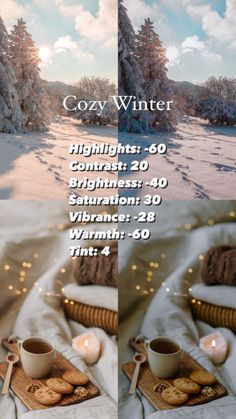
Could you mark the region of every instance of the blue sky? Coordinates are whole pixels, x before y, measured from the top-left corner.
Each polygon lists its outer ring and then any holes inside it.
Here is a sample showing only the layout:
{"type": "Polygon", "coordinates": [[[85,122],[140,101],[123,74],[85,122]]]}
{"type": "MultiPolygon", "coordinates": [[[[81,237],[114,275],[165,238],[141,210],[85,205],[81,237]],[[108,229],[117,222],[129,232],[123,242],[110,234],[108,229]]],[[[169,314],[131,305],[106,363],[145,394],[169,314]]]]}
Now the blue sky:
{"type": "Polygon", "coordinates": [[[167,50],[167,53],[170,60],[169,67],[169,77],[178,80],[187,80],[196,82],[200,82],[205,80],[212,75],[220,76],[225,75],[232,77],[236,77],[236,0],[124,0],[130,16],[136,30],[143,22],[144,18],[150,16],[154,22],[155,28],[167,50]]]}
{"type": "MultiPolygon", "coordinates": [[[[43,48],[44,62],[41,67],[42,76],[49,80],[60,80],[73,83],[83,76],[99,75],[117,81],[117,6],[118,0],[0,0],[0,10],[9,31],[18,17],[22,16],[26,21],[29,29],[38,47],[43,48]]],[[[155,24],[155,28],[167,50],[169,61],[169,77],[178,80],[186,80],[200,82],[213,75],[219,76],[224,75],[236,77],[236,0],[124,0],[132,22],[136,31],[143,22],[145,17],[151,17],[155,24]]]]}
{"type": "Polygon", "coordinates": [[[39,48],[43,48],[42,52],[44,60],[41,66],[41,73],[44,78],[50,80],[59,80],[73,83],[84,76],[90,76],[97,75],[111,79],[116,81],[117,77],[117,0],[109,0],[109,6],[107,0],[0,0],[0,12],[9,31],[19,16],[26,20],[28,29],[39,48]]]}

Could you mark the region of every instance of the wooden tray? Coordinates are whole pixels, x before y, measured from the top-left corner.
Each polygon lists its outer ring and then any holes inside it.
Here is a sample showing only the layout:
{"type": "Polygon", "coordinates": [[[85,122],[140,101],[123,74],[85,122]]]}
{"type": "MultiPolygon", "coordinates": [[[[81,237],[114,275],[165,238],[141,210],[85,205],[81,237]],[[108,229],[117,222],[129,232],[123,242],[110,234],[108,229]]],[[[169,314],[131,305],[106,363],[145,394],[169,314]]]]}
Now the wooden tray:
{"type": "MultiPolygon", "coordinates": [[[[33,383],[40,385],[38,386],[46,385],[46,379],[53,377],[61,377],[65,370],[71,369],[77,371],[77,370],[61,353],[57,352],[53,368],[48,377],[41,379],[35,379],[31,378],[25,374],[21,365],[20,361],[14,365],[13,370],[11,381],[11,387],[15,393],[27,407],[30,410],[37,410],[46,409],[52,407],[61,406],[65,406],[82,402],[89,399],[93,398],[99,395],[99,390],[91,381],[85,386],[88,392],[88,396],[82,397],[74,394],[68,395],[64,395],[60,402],[52,406],[45,406],[36,401],[33,393],[27,391],[27,386],[33,383]]],[[[8,350],[13,353],[19,354],[16,342],[9,343],[7,339],[3,339],[2,344],[8,350]]],[[[6,361],[5,363],[0,363],[0,377],[4,379],[6,375],[8,365],[6,361]]]]}
{"type": "MultiPolygon", "coordinates": [[[[188,377],[193,370],[200,369],[205,370],[202,366],[188,354],[184,352],[180,370],[176,377],[169,379],[160,379],[152,373],[147,362],[141,366],[138,383],[138,387],[141,392],[154,407],[158,410],[168,410],[177,408],[177,406],[172,406],[163,401],[161,397],[161,393],[154,391],[154,387],[160,384],[164,384],[167,386],[173,385],[174,379],[178,377],[188,377]]],[[[193,406],[203,404],[226,395],[226,389],[217,381],[212,387],[215,392],[215,396],[211,397],[200,394],[191,396],[187,403],[181,406],[193,406]]],[[[135,342],[134,338],[129,341],[130,346],[138,352],[146,355],[146,350],[143,341],[135,342]]],[[[135,366],[135,362],[130,362],[125,364],[121,367],[123,371],[131,381],[135,366]]]]}

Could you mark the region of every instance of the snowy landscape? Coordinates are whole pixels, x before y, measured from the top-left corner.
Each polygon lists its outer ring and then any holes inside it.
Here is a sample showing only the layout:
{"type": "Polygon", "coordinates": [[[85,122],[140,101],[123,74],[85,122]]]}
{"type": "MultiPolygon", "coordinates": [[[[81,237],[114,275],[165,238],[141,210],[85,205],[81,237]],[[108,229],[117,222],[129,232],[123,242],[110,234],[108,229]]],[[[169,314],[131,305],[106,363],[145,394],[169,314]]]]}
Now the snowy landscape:
{"type": "MultiPolygon", "coordinates": [[[[104,171],[72,172],[69,168],[70,159],[86,163],[95,161],[103,163],[113,163],[117,159],[105,155],[86,158],[81,155],[75,156],[69,154],[69,144],[81,143],[87,146],[96,143],[117,144],[117,112],[112,107],[111,112],[105,110],[99,117],[92,112],[77,109],[75,112],[68,112],[63,105],[64,98],[68,95],[76,97],[81,101],[100,100],[108,100],[109,96],[117,94],[114,81],[117,70],[112,64],[117,55],[113,47],[116,42],[117,26],[116,28],[117,5],[114,0],[107,10],[99,0],[87,10],[87,2],[77,8],[81,16],[95,22],[101,27],[100,36],[94,33],[73,28],[73,19],[78,18],[73,7],[70,35],[65,35],[64,30],[68,30],[67,19],[68,6],[65,19],[65,8],[53,8],[53,18],[61,22],[56,31],[45,19],[49,5],[35,6],[38,13],[37,18],[32,8],[25,10],[23,5],[16,10],[26,14],[27,19],[9,14],[8,2],[4,0],[4,4],[0,6],[0,178],[0,199],[66,199],[69,193],[69,181],[71,177],[93,180],[97,178],[116,179],[117,173],[104,171]],[[42,31],[35,29],[35,18],[39,24],[43,22],[42,31]],[[110,65],[101,66],[102,56],[109,60],[110,65]],[[94,74],[87,75],[91,61],[94,74]],[[48,36],[55,40],[50,43],[45,42],[48,36]],[[85,44],[89,42],[86,53],[81,39],[85,44]],[[43,32],[45,41],[39,41],[43,32]],[[96,18],[97,6],[99,14],[96,18]],[[69,74],[73,78],[69,81],[69,74]],[[39,40],[36,45],[35,38],[39,40]]],[[[104,195],[104,191],[99,188],[94,191],[82,190],[70,190],[78,195],[104,195]]],[[[111,188],[106,191],[107,196],[117,193],[111,188]]]]}
{"type": "MultiPolygon", "coordinates": [[[[128,178],[137,178],[145,182],[142,190],[135,190],[134,195],[159,194],[166,199],[225,199],[235,198],[236,166],[236,79],[228,74],[214,75],[218,72],[217,64],[221,59],[220,55],[206,49],[210,47],[200,37],[204,35],[199,13],[199,35],[186,36],[187,30],[193,31],[187,7],[180,16],[186,20],[185,38],[181,45],[173,43],[165,47],[156,28],[160,28],[165,35],[165,30],[159,19],[161,11],[159,1],[157,6],[151,6],[149,1],[143,1],[142,6],[135,9],[133,1],[119,0],[119,91],[126,95],[134,95],[141,100],[148,102],[161,99],[165,102],[172,99],[173,103],[171,110],[155,111],[149,108],[148,111],[121,111],[119,115],[119,142],[140,145],[144,147],[152,143],[166,143],[168,152],[164,155],[151,155],[145,152],[135,157],[139,160],[147,160],[150,168],[147,172],[132,172],[124,175],[128,178]],[[200,59],[200,65],[204,68],[206,59],[208,66],[203,83],[190,81],[189,76],[196,76],[201,68],[190,66],[185,58],[190,54],[193,63],[200,59]],[[166,177],[170,185],[164,190],[152,188],[145,183],[160,177],[166,177]],[[182,70],[187,78],[182,81],[174,80],[175,75],[182,70]],[[174,77],[170,78],[171,65],[177,69],[175,74],[172,68],[171,73],[174,77]],[[186,74],[186,67],[190,68],[186,74]]],[[[162,19],[167,19],[173,11],[169,3],[162,9],[167,14],[162,19]]],[[[182,36],[182,27],[177,24],[175,30],[179,37],[182,36]]],[[[130,163],[131,156],[126,156],[122,160],[130,163]]],[[[205,14],[205,9],[201,9],[201,13],[205,14]]],[[[178,11],[174,8],[176,15],[178,11]]]]}
{"type": "MultiPolygon", "coordinates": [[[[165,28],[160,19],[163,2],[152,8],[148,0],[140,0],[135,8],[135,1],[118,0],[118,51],[117,46],[117,2],[113,0],[109,9],[102,0],[97,2],[98,9],[86,10],[87,3],[79,7],[75,18],[69,6],[71,19],[81,20],[87,17],[101,32],[97,41],[97,33],[77,25],[74,29],[75,41],[70,35],[60,36],[54,43],[38,46],[30,32],[28,22],[21,18],[15,19],[15,24],[10,31],[0,16],[0,199],[64,199],[69,193],[69,177],[76,177],[69,169],[70,156],[68,150],[70,143],[81,143],[87,145],[97,143],[146,145],[163,142],[167,144],[168,150],[165,156],[141,154],[134,158],[139,160],[144,159],[149,161],[149,172],[120,173],[119,177],[133,177],[148,181],[155,177],[166,177],[170,185],[160,194],[167,199],[221,199],[234,197],[236,174],[235,154],[236,134],[236,80],[221,62],[222,75],[216,68],[221,58],[218,52],[208,50],[213,43],[203,41],[206,37],[199,22],[198,34],[187,34],[181,44],[164,44],[161,38],[165,33],[165,28]],[[133,97],[139,103],[145,104],[145,109],[139,110],[131,108],[117,110],[112,103],[111,97],[118,94],[122,97],[133,97]],[[105,101],[109,104],[99,115],[90,110],[78,109],[78,101],[86,103],[93,101],[105,101]],[[73,62],[73,80],[67,80],[68,67],[63,76],[60,72],[67,60],[69,65],[73,62]],[[205,60],[208,66],[202,81],[194,80],[194,76],[206,65],[205,60]],[[150,103],[159,101],[164,104],[173,103],[170,107],[152,109],[150,103]],[[66,102],[73,113],[63,108],[63,101],[68,94],[71,99],[66,102]],[[53,81],[46,76],[52,73],[59,77],[53,81]],[[175,77],[181,70],[185,71],[183,79],[175,77]],[[117,85],[117,51],[118,55],[118,90],[117,85]],[[110,64],[114,72],[106,72],[110,64]],[[81,51],[80,39],[86,51],[81,51]],[[95,70],[95,75],[91,75],[91,68],[95,70]],[[191,66],[185,58],[190,57],[191,66]]],[[[78,177],[114,179],[118,174],[107,172],[81,172],[78,177]]],[[[142,190],[121,190],[122,194],[157,194],[159,190],[144,186],[142,190]]],[[[112,189],[91,191],[83,189],[78,194],[111,195],[117,192],[112,189]]],[[[113,163],[114,159],[106,156],[92,156],[88,159],[79,156],[80,161],[100,161],[113,163]]],[[[120,159],[128,163],[134,156],[128,154],[120,159]]],[[[181,38],[181,26],[176,24],[175,30],[181,38]]],[[[54,12],[63,15],[65,8],[60,8],[54,12]]],[[[168,2],[165,19],[172,8],[168,2]]],[[[192,31],[191,20],[187,20],[188,30],[192,31]]],[[[188,7],[185,11],[185,20],[188,13],[188,7]]]]}
{"type": "MultiPolygon", "coordinates": [[[[166,155],[150,155],[146,153],[136,156],[139,160],[144,159],[149,162],[149,169],[145,180],[150,180],[155,177],[166,177],[170,182],[166,189],[154,189],[146,186],[141,190],[134,190],[132,194],[143,197],[146,193],[160,194],[163,199],[236,199],[236,191],[234,186],[236,182],[236,164],[234,156],[236,155],[236,127],[212,127],[198,118],[189,117],[189,121],[179,122],[177,131],[172,133],[161,133],[148,135],[120,133],[120,143],[140,145],[144,148],[152,143],[162,142],[168,145],[168,151],[166,155]]],[[[60,121],[54,120],[48,133],[12,134],[0,134],[1,145],[0,164],[0,199],[62,199],[69,195],[68,180],[71,175],[68,166],[68,149],[71,142],[80,140],[84,144],[91,145],[94,141],[98,144],[105,142],[113,145],[117,143],[117,129],[113,127],[100,127],[99,131],[94,127],[87,127],[79,126],[75,119],[63,117],[60,121]]],[[[117,175],[107,172],[83,172],[83,177],[96,178],[97,176],[114,180],[117,175]]],[[[135,178],[143,180],[144,172],[128,172],[121,175],[122,180],[135,178]]],[[[111,162],[117,160],[106,156],[97,156],[93,161],[111,162]]],[[[131,190],[120,190],[121,195],[132,195],[131,190]]],[[[97,190],[88,194],[104,195],[104,190],[97,190]]],[[[106,197],[117,192],[112,189],[106,189],[106,197]]],[[[92,161],[91,157],[87,159],[80,155],[79,161],[92,161]]],[[[85,190],[80,190],[79,195],[85,195],[89,192],[85,190]]],[[[131,154],[128,159],[134,160],[131,154]]],[[[129,162],[126,156],[125,161],[129,162]]]]}
{"type": "Polygon", "coordinates": [[[185,199],[236,199],[236,162],[235,158],[236,152],[236,127],[228,127],[210,126],[205,122],[197,118],[190,117],[188,121],[179,122],[177,131],[173,133],[160,133],[153,135],[120,134],[120,141],[125,144],[131,142],[144,148],[152,143],[165,143],[168,148],[166,155],[150,155],[146,152],[138,156],[139,160],[146,159],[149,163],[149,172],[136,172],[126,173],[123,178],[136,179],[148,181],[156,177],[166,177],[169,183],[166,189],[155,189],[144,185],[143,190],[135,190],[133,194],[142,197],[147,194],[158,194],[164,199],[174,199],[178,200],[185,199]]]}
{"type": "MultiPolygon", "coordinates": [[[[94,179],[98,177],[110,179],[115,179],[117,175],[110,172],[84,172],[78,173],[69,171],[69,161],[73,159],[82,162],[90,162],[94,161],[103,162],[115,162],[116,158],[105,156],[91,156],[89,159],[83,156],[73,156],[69,154],[69,144],[80,142],[89,146],[93,143],[106,143],[114,145],[117,144],[117,129],[110,127],[100,127],[99,130],[95,127],[86,127],[80,126],[76,120],[71,118],[63,117],[61,119],[52,121],[49,131],[44,133],[12,134],[0,134],[1,151],[0,156],[0,199],[66,199],[69,193],[68,181],[70,177],[85,178],[94,179]]],[[[104,190],[97,189],[93,192],[89,192],[85,189],[79,191],[79,195],[83,195],[92,194],[98,196],[104,195],[104,190]]],[[[107,189],[106,194],[108,197],[116,192],[112,189],[107,189]]]]}

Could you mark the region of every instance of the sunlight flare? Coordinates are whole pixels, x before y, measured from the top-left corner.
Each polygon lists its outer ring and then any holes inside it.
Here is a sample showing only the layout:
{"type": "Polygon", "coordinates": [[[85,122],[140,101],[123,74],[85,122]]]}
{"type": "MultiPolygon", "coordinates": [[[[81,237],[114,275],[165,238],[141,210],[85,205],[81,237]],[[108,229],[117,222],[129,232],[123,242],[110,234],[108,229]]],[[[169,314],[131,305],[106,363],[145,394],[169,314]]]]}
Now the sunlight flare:
{"type": "Polygon", "coordinates": [[[42,46],[39,50],[39,57],[42,63],[45,63],[49,61],[52,55],[52,52],[50,48],[46,46],[42,46]]]}
{"type": "Polygon", "coordinates": [[[181,54],[179,46],[174,44],[169,44],[171,45],[167,45],[166,50],[166,55],[169,61],[168,65],[171,65],[178,64],[180,60],[180,54],[181,54]]]}

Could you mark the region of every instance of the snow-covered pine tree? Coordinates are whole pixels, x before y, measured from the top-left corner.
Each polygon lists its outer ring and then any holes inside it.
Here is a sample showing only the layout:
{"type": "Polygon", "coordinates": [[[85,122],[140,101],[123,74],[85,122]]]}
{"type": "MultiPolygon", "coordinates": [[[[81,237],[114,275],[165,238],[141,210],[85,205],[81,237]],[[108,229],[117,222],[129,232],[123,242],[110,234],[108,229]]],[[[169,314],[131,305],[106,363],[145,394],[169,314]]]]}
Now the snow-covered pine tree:
{"type": "MultiPolygon", "coordinates": [[[[126,96],[135,96],[137,100],[145,100],[146,98],[144,91],[142,87],[143,81],[138,61],[135,56],[135,34],[126,9],[123,4],[123,0],[119,0],[119,20],[118,47],[118,80],[119,78],[118,89],[119,95],[126,96]]],[[[131,111],[129,108],[127,111],[123,110],[119,110],[119,127],[120,131],[139,133],[143,133],[148,131],[150,118],[149,112],[145,111],[131,111]]]]}
{"type": "Polygon", "coordinates": [[[15,26],[9,38],[10,44],[9,57],[12,63],[16,75],[17,81],[16,88],[19,96],[21,109],[24,113],[26,118],[25,123],[25,129],[28,131],[45,131],[49,122],[48,115],[49,115],[48,102],[45,83],[43,81],[40,76],[39,63],[40,65],[39,51],[34,42],[31,35],[27,32],[26,24],[22,18],[20,18],[15,26]]]}
{"type": "Polygon", "coordinates": [[[224,77],[211,77],[203,84],[204,88],[202,97],[199,98],[199,102],[197,107],[198,115],[203,119],[208,120],[210,124],[231,125],[236,125],[236,79],[224,77]]]}
{"type": "MultiPolygon", "coordinates": [[[[148,17],[141,27],[136,37],[136,43],[135,56],[139,64],[144,82],[143,87],[148,101],[153,100],[164,100],[162,101],[173,100],[174,95],[173,88],[171,83],[167,76],[167,70],[166,66],[168,62],[166,55],[166,51],[162,44],[158,35],[154,30],[153,23],[148,17]]],[[[176,123],[176,117],[174,107],[172,111],[160,111],[152,112],[153,127],[160,130],[172,131],[176,123]]]]}
{"type": "Polygon", "coordinates": [[[210,124],[229,125],[236,125],[236,107],[235,102],[230,101],[226,102],[222,98],[218,97],[210,97],[204,100],[199,103],[198,108],[198,113],[201,118],[209,121],[210,124]]]}
{"type": "Polygon", "coordinates": [[[7,56],[8,52],[8,35],[3,21],[0,15],[0,132],[10,133],[14,133],[21,132],[24,121],[23,115],[19,106],[19,99],[16,91],[14,85],[16,81],[15,75],[10,61],[7,56]]]}
{"type": "Polygon", "coordinates": [[[75,86],[75,93],[78,98],[80,98],[80,101],[86,101],[87,103],[91,101],[102,101],[106,100],[107,103],[102,112],[99,110],[96,111],[87,109],[88,110],[81,110],[77,109],[74,113],[69,112],[67,116],[73,116],[81,120],[83,124],[95,124],[106,125],[115,121],[117,121],[117,109],[114,103],[111,99],[111,96],[115,96],[117,94],[117,90],[115,84],[109,81],[109,79],[97,77],[83,77],[75,86]]]}

